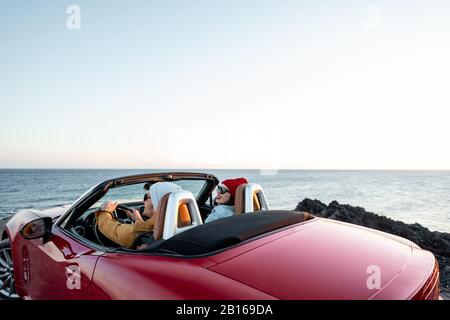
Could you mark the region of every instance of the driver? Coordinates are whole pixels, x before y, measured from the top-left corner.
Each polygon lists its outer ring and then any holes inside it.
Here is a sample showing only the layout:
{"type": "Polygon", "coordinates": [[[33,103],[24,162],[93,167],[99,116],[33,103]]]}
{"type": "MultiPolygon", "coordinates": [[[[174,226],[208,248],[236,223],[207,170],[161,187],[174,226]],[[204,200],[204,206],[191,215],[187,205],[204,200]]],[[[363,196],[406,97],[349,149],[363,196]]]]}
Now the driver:
{"type": "Polygon", "coordinates": [[[101,233],[109,239],[121,246],[127,248],[133,248],[137,237],[142,234],[153,231],[155,216],[155,212],[158,206],[160,199],[166,194],[171,192],[180,191],[181,187],[173,183],[167,182],[160,182],[150,186],[150,192],[144,196],[144,209],[143,216],[149,218],[145,222],[138,210],[132,208],[131,211],[127,211],[128,215],[134,222],[133,224],[127,224],[121,223],[115,219],[113,213],[119,204],[117,202],[109,201],[103,203],[100,209],[96,214],[98,228],[101,233]]]}

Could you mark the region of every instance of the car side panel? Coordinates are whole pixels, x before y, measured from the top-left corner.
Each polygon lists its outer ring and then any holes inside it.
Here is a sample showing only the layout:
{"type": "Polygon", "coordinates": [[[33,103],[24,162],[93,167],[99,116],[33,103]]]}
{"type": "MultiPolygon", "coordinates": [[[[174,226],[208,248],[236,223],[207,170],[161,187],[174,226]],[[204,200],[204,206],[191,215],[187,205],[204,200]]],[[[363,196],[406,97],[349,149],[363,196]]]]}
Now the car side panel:
{"type": "Polygon", "coordinates": [[[12,242],[14,270],[14,274],[17,292],[22,298],[29,299],[89,299],[88,290],[98,257],[103,253],[92,250],[77,242],[56,228],[53,228],[51,238],[47,243],[43,243],[42,239],[26,240],[19,234],[12,238],[12,242]]]}
{"type": "Polygon", "coordinates": [[[157,256],[133,254],[108,253],[99,258],[89,292],[89,296],[101,299],[148,299],[153,300],[170,299],[274,299],[273,297],[241,283],[205,269],[215,264],[215,263],[205,258],[194,259],[182,258],[174,258],[157,256]]]}
{"type": "Polygon", "coordinates": [[[13,216],[7,223],[5,227],[11,246],[13,263],[14,267],[14,276],[16,288],[17,293],[23,298],[26,294],[25,289],[24,289],[26,282],[24,278],[24,269],[26,266],[26,255],[24,261],[24,251],[27,255],[26,245],[26,241],[20,234],[20,228],[26,223],[33,220],[39,218],[38,211],[32,210],[22,210],[13,216]]]}

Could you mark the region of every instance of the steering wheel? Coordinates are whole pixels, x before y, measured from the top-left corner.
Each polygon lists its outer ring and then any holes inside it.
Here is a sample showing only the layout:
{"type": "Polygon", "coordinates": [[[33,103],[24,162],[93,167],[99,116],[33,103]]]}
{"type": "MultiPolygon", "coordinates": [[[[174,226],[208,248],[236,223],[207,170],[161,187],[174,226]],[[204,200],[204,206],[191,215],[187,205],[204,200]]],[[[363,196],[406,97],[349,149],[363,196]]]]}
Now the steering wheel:
{"type": "MultiPolygon", "coordinates": [[[[131,211],[131,208],[128,207],[122,204],[119,204],[114,212],[112,212],[114,218],[119,222],[125,224],[131,224],[132,220],[128,217],[127,211],[131,211]]],[[[94,216],[93,228],[94,234],[97,240],[101,245],[109,247],[118,247],[118,245],[109,239],[101,233],[98,229],[97,218],[94,216]]]]}
{"type": "Polygon", "coordinates": [[[120,204],[118,205],[117,205],[116,209],[113,213],[114,218],[121,223],[126,224],[131,224],[132,222],[127,213],[127,211],[130,211],[131,213],[132,209],[126,205],[120,204]]]}

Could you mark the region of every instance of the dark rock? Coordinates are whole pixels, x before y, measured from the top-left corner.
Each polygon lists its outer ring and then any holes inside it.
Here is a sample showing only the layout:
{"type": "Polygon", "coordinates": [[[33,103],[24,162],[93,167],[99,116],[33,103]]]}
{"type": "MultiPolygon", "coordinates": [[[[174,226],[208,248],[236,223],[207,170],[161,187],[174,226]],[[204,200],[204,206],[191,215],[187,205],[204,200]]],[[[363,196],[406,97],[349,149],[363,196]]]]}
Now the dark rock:
{"type": "Polygon", "coordinates": [[[389,233],[405,238],[415,243],[422,248],[431,251],[438,260],[440,268],[441,294],[444,298],[450,298],[450,269],[449,265],[450,259],[450,233],[431,231],[418,223],[408,224],[369,212],[363,208],[340,204],[336,201],[332,201],[328,206],[318,200],[305,199],[297,205],[295,210],[298,211],[308,212],[318,217],[333,219],[358,225],[367,227],[389,233]]]}

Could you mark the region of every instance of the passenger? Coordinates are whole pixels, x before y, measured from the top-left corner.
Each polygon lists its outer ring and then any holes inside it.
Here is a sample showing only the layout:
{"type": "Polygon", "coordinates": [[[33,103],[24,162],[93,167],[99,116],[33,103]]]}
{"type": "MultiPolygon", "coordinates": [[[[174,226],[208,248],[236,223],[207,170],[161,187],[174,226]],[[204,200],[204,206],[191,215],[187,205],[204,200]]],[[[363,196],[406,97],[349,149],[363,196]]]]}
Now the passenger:
{"type": "Polygon", "coordinates": [[[144,210],[143,215],[148,218],[145,222],[138,210],[132,208],[132,212],[128,211],[128,215],[135,224],[125,224],[121,223],[115,219],[112,213],[117,209],[118,202],[108,201],[104,203],[96,214],[98,229],[107,238],[121,246],[127,248],[133,248],[136,240],[139,235],[153,231],[155,219],[155,213],[158,206],[159,202],[164,195],[171,192],[180,191],[181,187],[173,183],[167,182],[160,182],[150,186],[150,192],[144,196],[144,210]]]}
{"type": "Polygon", "coordinates": [[[207,223],[220,219],[232,216],[234,215],[234,204],[236,189],[242,184],[246,184],[249,182],[244,178],[236,178],[232,179],[227,179],[223,181],[219,184],[216,197],[214,201],[215,206],[205,221],[207,223]]]}

